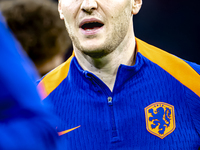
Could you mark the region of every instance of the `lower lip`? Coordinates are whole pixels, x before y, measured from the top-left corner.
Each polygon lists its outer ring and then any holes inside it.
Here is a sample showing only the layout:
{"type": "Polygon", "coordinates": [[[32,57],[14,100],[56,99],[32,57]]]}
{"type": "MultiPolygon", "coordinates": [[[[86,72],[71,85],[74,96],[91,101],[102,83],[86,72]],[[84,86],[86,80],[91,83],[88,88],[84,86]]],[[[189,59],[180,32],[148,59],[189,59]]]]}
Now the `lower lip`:
{"type": "Polygon", "coordinates": [[[103,29],[103,25],[102,27],[92,29],[86,30],[85,30],[81,28],[81,32],[85,35],[94,35],[98,33],[99,31],[103,29]]]}

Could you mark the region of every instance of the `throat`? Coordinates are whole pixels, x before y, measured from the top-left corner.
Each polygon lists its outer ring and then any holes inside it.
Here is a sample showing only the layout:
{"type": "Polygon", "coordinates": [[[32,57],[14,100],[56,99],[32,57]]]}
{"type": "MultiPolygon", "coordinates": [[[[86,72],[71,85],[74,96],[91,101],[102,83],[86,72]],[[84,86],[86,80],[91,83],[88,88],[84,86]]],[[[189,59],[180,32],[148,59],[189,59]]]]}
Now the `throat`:
{"type": "Polygon", "coordinates": [[[114,88],[116,77],[116,75],[109,75],[105,74],[105,75],[101,73],[96,74],[97,77],[103,82],[104,82],[105,85],[109,88],[112,93],[114,88]]]}
{"type": "Polygon", "coordinates": [[[122,49],[121,47],[118,48],[106,55],[100,58],[91,57],[91,56],[75,48],[74,51],[75,51],[75,55],[79,64],[82,68],[84,70],[86,70],[94,74],[101,80],[105,83],[110,90],[111,91],[113,91],[113,89],[115,82],[117,74],[118,69],[121,64],[125,65],[130,66],[134,65],[135,61],[136,50],[135,49],[135,44],[134,39],[132,43],[122,49]]]}

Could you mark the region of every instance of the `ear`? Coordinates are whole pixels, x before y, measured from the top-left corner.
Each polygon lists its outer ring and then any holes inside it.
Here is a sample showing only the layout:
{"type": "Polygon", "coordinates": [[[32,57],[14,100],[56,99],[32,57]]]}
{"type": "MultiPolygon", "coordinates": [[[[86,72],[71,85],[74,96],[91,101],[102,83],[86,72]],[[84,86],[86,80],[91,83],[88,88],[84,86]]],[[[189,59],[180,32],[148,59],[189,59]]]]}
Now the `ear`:
{"type": "Polygon", "coordinates": [[[58,13],[59,11],[60,19],[62,19],[63,21],[64,17],[63,12],[61,8],[61,0],[59,0],[58,7],[58,13]]]}
{"type": "Polygon", "coordinates": [[[142,0],[132,0],[132,14],[135,15],[138,13],[142,5],[142,0]]]}

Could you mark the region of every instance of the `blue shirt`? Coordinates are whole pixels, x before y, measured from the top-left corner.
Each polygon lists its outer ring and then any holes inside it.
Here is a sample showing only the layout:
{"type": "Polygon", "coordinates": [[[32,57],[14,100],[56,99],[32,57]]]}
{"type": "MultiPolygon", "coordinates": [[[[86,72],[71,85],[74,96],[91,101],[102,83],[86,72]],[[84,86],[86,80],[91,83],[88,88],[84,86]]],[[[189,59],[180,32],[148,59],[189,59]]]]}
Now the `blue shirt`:
{"type": "Polygon", "coordinates": [[[200,146],[200,86],[199,65],[186,61],[148,44],[136,38],[137,50],[136,61],[134,66],[130,66],[120,65],[118,70],[114,88],[112,92],[109,89],[98,77],[91,73],[82,69],[74,56],[41,79],[38,87],[44,86],[45,91],[43,94],[44,102],[51,101],[54,112],[60,117],[60,122],[58,125],[58,130],[64,142],[66,140],[73,150],[134,150],[165,150],[180,149],[189,150],[198,149],[200,146]],[[72,128],[72,131],[68,133],[64,131],[72,128]]]}

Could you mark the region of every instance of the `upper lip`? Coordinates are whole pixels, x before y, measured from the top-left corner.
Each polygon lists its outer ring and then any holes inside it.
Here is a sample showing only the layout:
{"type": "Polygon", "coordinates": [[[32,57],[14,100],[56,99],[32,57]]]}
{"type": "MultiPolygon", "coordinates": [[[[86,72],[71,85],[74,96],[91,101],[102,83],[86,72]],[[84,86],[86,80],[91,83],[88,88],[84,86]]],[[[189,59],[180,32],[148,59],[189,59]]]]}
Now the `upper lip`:
{"type": "Polygon", "coordinates": [[[100,20],[95,18],[91,18],[89,19],[85,19],[80,22],[79,27],[80,29],[84,24],[88,23],[92,23],[97,22],[98,23],[105,24],[100,20]]]}

